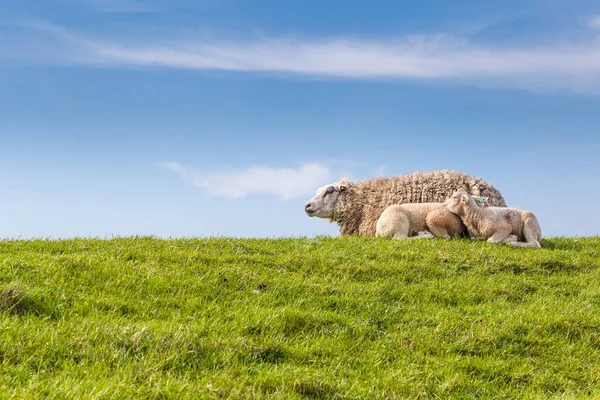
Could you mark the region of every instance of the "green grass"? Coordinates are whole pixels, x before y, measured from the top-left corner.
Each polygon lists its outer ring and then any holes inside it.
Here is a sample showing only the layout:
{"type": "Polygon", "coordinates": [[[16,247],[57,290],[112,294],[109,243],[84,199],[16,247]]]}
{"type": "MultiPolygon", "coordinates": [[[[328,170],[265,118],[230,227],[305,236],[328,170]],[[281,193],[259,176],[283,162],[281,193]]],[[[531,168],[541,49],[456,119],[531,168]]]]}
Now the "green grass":
{"type": "Polygon", "coordinates": [[[519,249],[466,240],[426,240],[401,242],[370,238],[335,238],[256,240],[221,239],[163,240],[148,238],[122,238],[110,240],[0,241],[0,398],[112,399],[131,398],[371,398],[597,398],[600,394],[600,238],[544,239],[543,249],[519,249]]]}

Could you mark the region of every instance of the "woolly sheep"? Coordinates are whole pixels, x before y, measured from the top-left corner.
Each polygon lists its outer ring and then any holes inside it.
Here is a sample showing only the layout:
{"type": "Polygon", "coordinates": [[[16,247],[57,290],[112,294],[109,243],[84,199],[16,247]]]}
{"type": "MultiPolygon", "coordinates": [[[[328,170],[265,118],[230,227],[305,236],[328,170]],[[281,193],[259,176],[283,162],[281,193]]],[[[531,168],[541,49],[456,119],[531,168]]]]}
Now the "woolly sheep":
{"type": "Polygon", "coordinates": [[[329,221],[339,223],[341,235],[376,236],[376,223],[384,209],[393,204],[443,202],[458,188],[462,188],[472,195],[488,197],[488,206],[506,206],[504,199],[499,191],[491,185],[480,179],[458,171],[448,170],[436,170],[423,172],[414,172],[389,178],[383,177],[353,182],[345,179],[318,189],[315,197],[305,204],[305,211],[308,216],[323,218],[329,221]]]}
{"type": "Polygon", "coordinates": [[[457,190],[451,197],[444,202],[444,206],[451,212],[459,216],[468,229],[471,236],[477,238],[484,238],[490,243],[498,244],[502,243],[519,247],[541,247],[541,228],[535,215],[529,211],[522,211],[514,208],[502,207],[478,207],[474,198],[463,190],[457,190]]]}
{"type": "Polygon", "coordinates": [[[467,235],[467,229],[459,217],[446,209],[442,203],[422,203],[410,204],[392,205],[386,208],[378,219],[376,226],[376,236],[398,239],[442,237],[446,239],[450,239],[454,237],[461,237],[467,235]]]}

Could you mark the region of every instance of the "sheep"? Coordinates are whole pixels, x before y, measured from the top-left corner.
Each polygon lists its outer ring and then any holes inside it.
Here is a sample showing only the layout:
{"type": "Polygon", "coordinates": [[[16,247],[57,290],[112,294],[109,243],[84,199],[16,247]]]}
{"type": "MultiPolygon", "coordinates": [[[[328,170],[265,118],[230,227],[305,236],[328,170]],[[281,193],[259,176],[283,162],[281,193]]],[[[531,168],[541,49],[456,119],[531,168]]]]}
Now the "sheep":
{"type": "Polygon", "coordinates": [[[485,238],[489,243],[498,244],[502,243],[517,247],[531,247],[540,248],[542,235],[539,223],[535,215],[529,211],[522,211],[516,208],[500,207],[478,207],[475,199],[464,190],[456,190],[452,196],[443,203],[447,210],[459,216],[473,238],[485,238]]]}
{"type": "Polygon", "coordinates": [[[310,217],[324,218],[331,222],[336,222],[340,228],[340,235],[376,236],[376,223],[385,208],[394,204],[444,202],[453,193],[456,188],[463,188],[470,194],[488,197],[487,204],[491,206],[506,206],[505,201],[500,192],[491,185],[478,178],[453,170],[436,170],[423,172],[414,172],[389,178],[383,177],[353,182],[346,179],[317,189],[316,196],[305,204],[305,213],[310,217]]]}
{"type": "Polygon", "coordinates": [[[445,208],[442,203],[410,203],[401,205],[397,204],[389,206],[383,211],[376,224],[376,237],[382,237],[398,239],[408,239],[441,237],[448,239],[467,236],[467,232],[466,227],[458,216],[452,213],[445,208]]]}

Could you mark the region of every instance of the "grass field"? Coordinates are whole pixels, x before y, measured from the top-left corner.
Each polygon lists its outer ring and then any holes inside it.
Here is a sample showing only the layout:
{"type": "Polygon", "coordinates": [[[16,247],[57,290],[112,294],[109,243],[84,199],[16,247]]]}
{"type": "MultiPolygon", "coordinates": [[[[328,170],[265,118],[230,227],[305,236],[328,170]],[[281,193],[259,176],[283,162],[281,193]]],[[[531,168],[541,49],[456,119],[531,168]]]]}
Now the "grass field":
{"type": "Polygon", "coordinates": [[[600,394],[600,237],[575,239],[557,238],[543,240],[543,249],[517,249],[466,240],[429,240],[401,242],[370,238],[331,238],[260,240],[217,239],[163,240],[151,238],[121,238],[110,240],[0,241],[0,398],[42,398],[286,398],[598,398],[600,394]]]}

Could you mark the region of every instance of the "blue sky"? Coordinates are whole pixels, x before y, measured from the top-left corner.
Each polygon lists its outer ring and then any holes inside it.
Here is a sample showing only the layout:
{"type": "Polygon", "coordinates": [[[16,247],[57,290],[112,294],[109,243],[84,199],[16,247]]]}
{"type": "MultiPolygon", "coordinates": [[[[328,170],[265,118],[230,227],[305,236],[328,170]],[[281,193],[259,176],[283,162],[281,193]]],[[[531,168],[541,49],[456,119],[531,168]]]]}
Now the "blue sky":
{"type": "Polygon", "coordinates": [[[265,237],[337,234],[337,226],[305,215],[302,207],[319,186],[345,177],[359,179],[443,168],[456,169],[480,177],[497,186],[511,206],[532,210],[539,218],[545,236],[583,236],[600,234],[600,213],[587,211],[600,207],[600,5],[592,1],[420,1],[216,1],[56,0],[0,1],[0,237],[53,237],[131,235],[184,236],[228,235],[265,237]]]}

